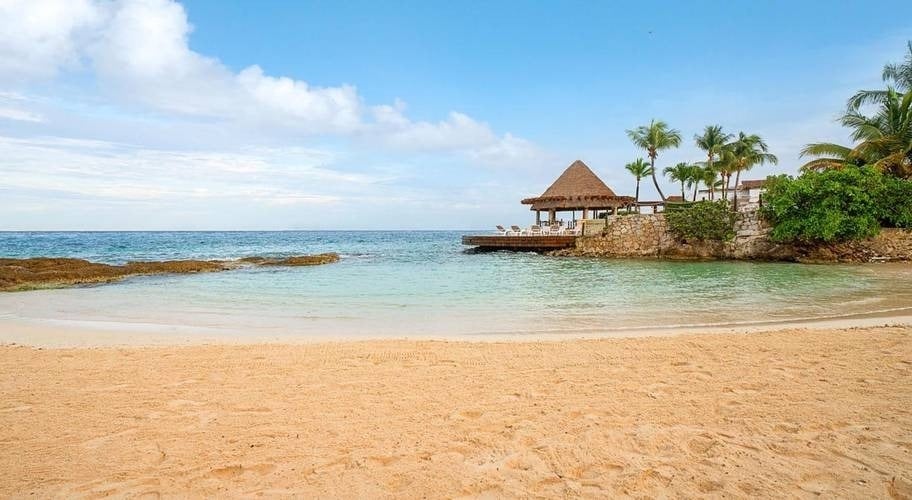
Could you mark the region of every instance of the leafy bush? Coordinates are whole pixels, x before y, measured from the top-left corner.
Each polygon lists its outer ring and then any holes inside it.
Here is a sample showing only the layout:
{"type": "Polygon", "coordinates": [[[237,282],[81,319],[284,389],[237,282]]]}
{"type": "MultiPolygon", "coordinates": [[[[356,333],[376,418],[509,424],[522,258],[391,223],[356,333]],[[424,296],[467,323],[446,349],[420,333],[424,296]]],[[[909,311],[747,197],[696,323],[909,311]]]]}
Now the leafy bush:
{"type": "Polygon", "coordinates": [[[771,239],[778,241],[831,242],[868,238],[879,233],[881,216],[883,212],[879,199],[885,189],[885,179],[879,172],[870,167],[854,168],[805,173],[798,178],[782,175],[768,178],[763,199],[762,215],[772,224],[771,239]]]}
{"type": "Polygon", "coordinates": [[[718,201],[703,201],[694,203],[689,206],[670,211],[666,211],[665,215],[670,229],[676,236],[687,239],[718,241],[728,241],[735,237],[734,225],[736,214],[732,212],[731,208],[728,202],[724,200],[718,201]]]}
{"type": "Polygon", "coordinates": [[[888,227],[912,228],[912,181],[900,179],[893,177],[885,177],[881,194],[878,198],[878,202],[881,208],[879,215],[882,225],[888,227]]]}

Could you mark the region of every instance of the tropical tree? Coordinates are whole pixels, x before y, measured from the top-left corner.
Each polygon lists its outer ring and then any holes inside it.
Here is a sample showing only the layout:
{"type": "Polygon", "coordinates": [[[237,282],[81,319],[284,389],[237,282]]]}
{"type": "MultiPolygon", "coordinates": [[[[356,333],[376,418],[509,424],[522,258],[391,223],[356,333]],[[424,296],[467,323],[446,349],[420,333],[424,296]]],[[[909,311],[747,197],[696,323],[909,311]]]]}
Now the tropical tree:
{"type": "MultiPolygon", "coordinates": [[[[907,51],[903,63],[892,63],[884,65],[882,76],[883,81],[890,87],[892,87],[899,93],[909,93],[912,89],[912,41],[907,41],[907,51]]],[[[848,106],[849,110],[857,110],[862,106],[866,104],[879,104],[884,102],[887,98],[888,94],[888,90],[859,90],[848,102],[848,106]]]]}
{"type": "Polygon", "coordinates": [[[663,170],[663,174],[669,177],[673,181],[680,182],[682,199],[686,199],[685,188],[686,183],[692,186],[695,166],[685,162],[681,162],[673,166],[667,167],[663,170]]]}
{"type": "Polygon", "coordinates": [[[693,196],[692,200],[695,202],[697,199],[699,187],[702,180],[702,169],[703,167],[699,164],[693,164],[690,173],[687,183],[688,189],[693,189],[693,196]]]}
{"type": "Polygon", "coordinates": [[[912,91],[901,94],[889,86],[874,115],[868,116],[857,109],[849,109],[840,120],[843,125],[853,130],[851,138],[857,143],[852,147],[829,143],[815,143],[807,145],[802,152],[802,156],[817,157],[801,167],[804,171],[816,170],[839,169],[848,165],[870,165],[877,169],[899,177],[912,177],[912,91]]]}
{"type": "Polygon", "coordinates": [[[627,135],[635,145],[645,150],[650,158],[651,174],[654,185],[660,197],[664,202],[665,197],[658,183],[655,173],[655,161],[660,151],[680,146],[681,138],[680,132],[675,129],[671,129],[665,122],[661,121],[651,120],[649,126],[641,126],[631,130],[626,131],[627,135]]]}
{"type": "Polygon", "coordinates": [[[641,158],[637,158],[636,160],[625,165],[625,169],[636,177],[636,189],[635,198],[636,202],[639,202],[640,180],[647,176],[653,175],[654,171],[653,167],[651,165],[641,158]]]}
{"type": "MultiPolygon", "coordinates": [[[[703,134],[694,136],[695,144],[701,149],[707,153],[707,157],[706,166],[711,169],[716,168],[715,161],[716,157],[720,155],[724,147],[731,139],[733,135],[724,133],[721,125],[709,125],[704,128],[703,134]]],[[[727,172],[721,169],[720,173],[725,182],[727,172]]],[[[723,198],[725,194],[725,184],[723,184],[723,198]]]]}
{"type": "Polygon", "coordinates": [[[852,139],[858,143],[853,149],[858,156],[864,158],[876,169],[901,177],[912,176],[912,92],[900,94],[888,86],[887,95],[874,115],[868,117],[857,111],[850,110],[842,119],[842,123],[853,130],[852,139]]]}
{"type": "Polygon", "coordinates": [[[697,175],[699,179],[707,188],[709,190],[710,200],[715,200],[715,191],[717,187],[721,187],[721,181],[719,177],[719,173],[713,166],[712,168],[707,165],[701,166],[697,175]]]}
{"type": "MultiPolygon", "coordinates": [[[[762,138],[754,133],[749,135],[739,131],[737,138],[726,146],[727,163],[730,163],[729,172],[733,171],[736,173],[735,184],[735,190],[740,182],[740,175],[742,171],[749,170],[755,166],[769,163],[774,165],[778,163],[778,159],[775,155],[768,152],[768,146],[762,138]]],[[[737,196],[733,196],[734,200],[733,207],[737,210],[737,196]]],[[[726,179],[723,184],[723,190],[727,183],[726,179]]]]}
{"type": "Polygon", "coordinates": [[[832,143],[813,143],[805,146],[800,152],[800,157],[810,157],[814,158],[800,167],[801,172],[823,171],[830,170],[839,170],[847,166],[863,166],[867,163],[863,158],[857,157],[853,151],[852,147],[845,146],[832,143]]]}

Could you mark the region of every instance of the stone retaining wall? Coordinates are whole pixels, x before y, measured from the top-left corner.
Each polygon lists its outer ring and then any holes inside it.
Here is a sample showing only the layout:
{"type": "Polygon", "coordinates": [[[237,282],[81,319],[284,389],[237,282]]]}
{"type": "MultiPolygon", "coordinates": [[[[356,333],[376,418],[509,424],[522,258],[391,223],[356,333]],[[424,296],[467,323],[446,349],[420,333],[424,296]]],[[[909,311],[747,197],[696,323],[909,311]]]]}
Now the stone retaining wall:
{"type": "Polygon", "coordinates": [[[770,229],[760,217],[756,207],[750,207],[740,213],[735,226],[736,237],[730,242],[690,242],[677,239],[669,230],[664,214],[639,214],[620,216],[611,216],[605,221],[587,221],[583,235],[577,239],[575,248],[554,252],[559,255],[685,259],[726,259],[771,260],[807,262],[849,262],[912,261],[912,231],[897,229],[883,229],[879,235],[871,239],[830,245],[798,245],[773,243],[768,236],[770,229]]]}

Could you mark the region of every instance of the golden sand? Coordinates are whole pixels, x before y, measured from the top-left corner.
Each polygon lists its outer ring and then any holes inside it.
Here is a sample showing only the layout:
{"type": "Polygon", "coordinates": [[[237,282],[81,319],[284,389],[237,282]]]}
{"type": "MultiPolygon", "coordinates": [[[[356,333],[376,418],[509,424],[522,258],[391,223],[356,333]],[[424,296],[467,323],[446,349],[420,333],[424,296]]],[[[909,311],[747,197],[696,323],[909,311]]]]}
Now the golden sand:
{"type": "Polygon", "coordinates": [[[306,344],[54,349],[8,346],[0,348],[0,496],[186,495],[380,497],[622,496],[811,497],[819,494],[862,498],[910,495],[912,482],[912,327],[841,330],[790,330],[771,333],[692,335],[658,338],[492,343],[425,341],[382,341],[306,344]]]}

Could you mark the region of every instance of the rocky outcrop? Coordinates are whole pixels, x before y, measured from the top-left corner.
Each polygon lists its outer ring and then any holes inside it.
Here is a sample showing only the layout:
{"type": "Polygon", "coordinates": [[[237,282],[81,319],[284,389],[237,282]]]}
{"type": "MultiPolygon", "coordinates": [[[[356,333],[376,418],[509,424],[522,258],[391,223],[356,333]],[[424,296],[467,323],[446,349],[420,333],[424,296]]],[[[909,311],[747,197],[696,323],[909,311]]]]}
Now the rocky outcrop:
{"type": "Polygon", "coordinates": [[[577,239],[575,248],[557,251],[552,254],[628,258],[707,259],[767,260],[805,262],[851,262],[912,261],[912,231],[897,229],[883,229],[879,235],[871,239],[835,244],[784,244],[773,242],[769,237],[770,228],[761,218],[754,206],[739,213],[735,227],[736,237],[730,242],[685,241],[675,237],[670,231],[664,214],[640,214],[609,217],[594,235],[591,228],[583,234],[588,234],[577,239]]]}
{"type": "Polygon", "coordinates": [[[339,261],[339,254],[331,253],[297,256],[281,258],[249,257],[245,259],[224,261],[216,260],[186,260],[139,262],[129,262],[123,265],[113,265],[72,258],[34,258],[22,259],[0,258],[0,291],[15,291],[42,288],[56,288],[95,283],[105,283],[120,280],[130,276],[168,274],[180,274],[223,271],[253,265],[298,266],[326,264],[339,261]]]}
{"type": "Polygon", "coordinates": [[[339,255],[335,253],[324,253],[312,255],[296,256],[280,258],[252,257],[241,258],[239,262],[249,263],[266,266],[305,266],[320,265],[338,262],[340,259],[339,255]]]}

